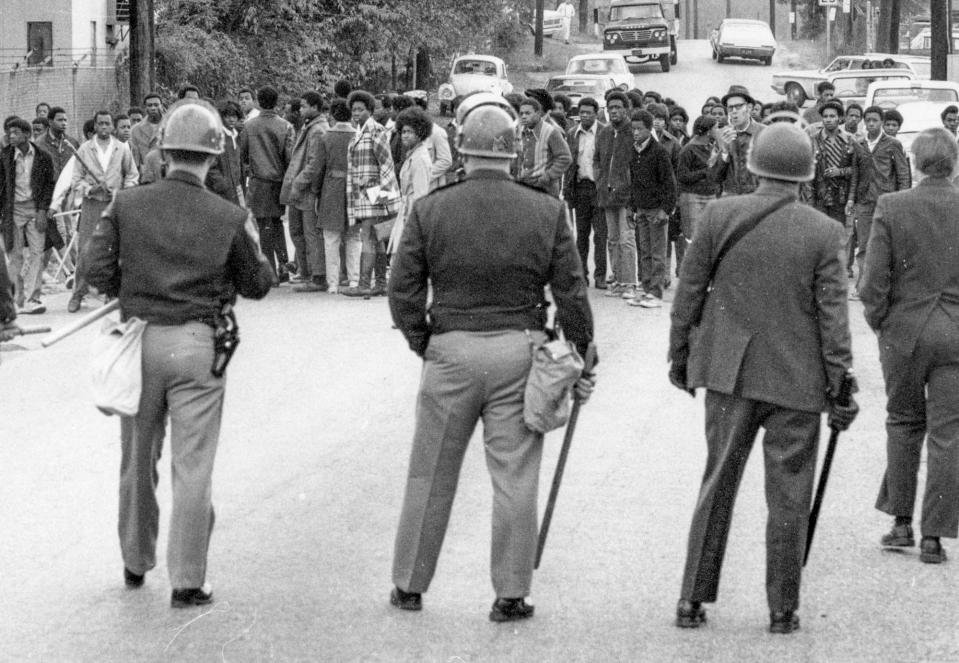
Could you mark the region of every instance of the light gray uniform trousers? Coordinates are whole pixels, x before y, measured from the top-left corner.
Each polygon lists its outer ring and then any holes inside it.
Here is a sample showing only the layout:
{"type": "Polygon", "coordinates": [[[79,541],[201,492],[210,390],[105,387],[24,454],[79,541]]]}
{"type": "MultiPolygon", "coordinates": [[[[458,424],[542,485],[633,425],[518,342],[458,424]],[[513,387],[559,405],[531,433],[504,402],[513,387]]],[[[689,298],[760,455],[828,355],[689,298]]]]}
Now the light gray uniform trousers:
{"type": "Polygon", "coordinates": [[[225,378],[215,378],[211,373],[214,352],[212,327],[197,321],[178,326],[148,325],[144,331],[142,355],[143,379],[139,411],[135,417],[123,417],[121,425],[122,456],[120,476],[119,535],[124,564],[132,573],[141,574],[155,567],[159,511],[155,493],[158,480],[157,463],[161,454],[167,415],[171,423],[170,445],[173,501],[167,555],[169,575],[173,588],[197,588],[205,583],[207,552],[214,519],[211,497],[211,480],[221,421],[225,378]]]}
{"type": "MultiPolygon", "coordinates": [[[[530,431],[523,422],[523,394],[531,363],[530,341],[524,331],[467,332],[455,331],[432,336],[426,353],[416,411],[416,425],[407,483],[396,541],[392,576],[395,585],[406,592],[423,593],[428,589],[445,535],[464,454],[478,420],[483,419],[485,454],[494,492],[490,574],[497,597],[516,598],[529,596],[537,541],[537,493],[543,435],[530,431]]],[[[533,332],[535,341],[545,338],[541,332],[533,332]]]]}

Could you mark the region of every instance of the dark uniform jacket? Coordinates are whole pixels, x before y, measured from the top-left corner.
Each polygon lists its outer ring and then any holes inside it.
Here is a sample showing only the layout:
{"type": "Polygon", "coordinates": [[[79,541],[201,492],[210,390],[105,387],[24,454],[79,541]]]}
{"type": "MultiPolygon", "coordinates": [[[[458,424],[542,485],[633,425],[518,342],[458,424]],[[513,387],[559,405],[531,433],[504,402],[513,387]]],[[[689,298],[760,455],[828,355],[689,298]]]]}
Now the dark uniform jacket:
{"type": "MultiPolygon", "coordinates": [[[[15,197],[15,186],[16,174],[14,146],[8,145],[0,151],[0,228],[5,247],[12,247],[15,231],[13,216],[15,197]]],[[[49,209],[56,183],[56,174],[52,158],[49,153],[30,141],[34,149],[34,156],[30,182],[34,204],[37,211],[45,211],[49,209]]]]}
{"type": "Polygon", "coordinates": [[[861,204],[875,204],[881,194],[904,190],[911,188],[911,174],[902,144],[896,139],[882,133],[874,151],[870,152],[866,139],[855,144],[855,154],[851,176],[849,200],[861,204]]]}
{"type": "Polygon", "coordinates": [[[860,292],[868,324],[880,334],[879,344],[892,347],[904,355],[911,354],[930,314],[940,304],[959,326],[959,191],[945,178],[926,178],[914,189],[882,196],[877,204],[867,249],[860,292]]]}
{"type": "Polygon", "coordinates": [[[720,185],[724,194],[729,195],[739,195],[754,192],[758,185],[758,178],[749,171],[747,165],[748,148],[755,136],[765,127],[752,119],[743,131],[737,131],[737,136],[729,148],[728,159],[717,157],[711,167],[711,176],[714,182],[720,185]]]}
{"type": "Polygon", "coordinates": [[[557,321],[582,355],[593,337],[593,323],[582,268],[571,233],[565,204],[549,194],[514,182],[509,175],[496,171],[477,171],[459,183],[440,189],[414,203],[393,263],[389,287],[389,303],[394,322],[404,334],[412,350],[422,357],[431,335],[452,331],[541,330],[545,327],[547,305],[543,289],[548,284],[557,307],[557,321]],[[432,303],[427,307],[429,285],[432,289],[432,303]]]}
{"type": "Polygon", "coordinates": [[[248,212],[207,191],[197,177],[175,170],[158,183],[120,191],[100,220],[90,240],[83,249],[82,263],[87,265],[87,281],[111,297],[119,296],[123,318],[136,317],[154,324],[177,325],[196,320],[215,326],[216,318],[224,303],[235,301],[236,294],[255,299],[263,298],[271,289],[273,273],[247,229],[256,227],[248,212]]]}
{"type": "Polygon", "coordinates": [[[816,412],[827,408],[827,393],[836,394],[843,375],[851,365],[851,357],[845,270],[839,259],[844,240],[843,229],[829,217],[796,201],[769,215],[726,254],[710,287],[709,276],[713,261],[726,238],[751,215],[789,194],[795,200],[795,192],[766,182],[754,194],[720,199],[707,205],[694,238],[683,259],[678,288],[671,313],[670,360],[687,365],[687,385],[765,402],[796,410],[816,412]]]}
{"type": "Polygon", "coordinates": [[[597,197],[597,206],[604,208],[620,208],[629,206],[631,197],[628,165],[632,159],[633,149],[633,140],[631,124],[627,119],[620,128],[611,123],[606,125],[597,133],[594,154],[594,174],[596,179],[597,197]]]}

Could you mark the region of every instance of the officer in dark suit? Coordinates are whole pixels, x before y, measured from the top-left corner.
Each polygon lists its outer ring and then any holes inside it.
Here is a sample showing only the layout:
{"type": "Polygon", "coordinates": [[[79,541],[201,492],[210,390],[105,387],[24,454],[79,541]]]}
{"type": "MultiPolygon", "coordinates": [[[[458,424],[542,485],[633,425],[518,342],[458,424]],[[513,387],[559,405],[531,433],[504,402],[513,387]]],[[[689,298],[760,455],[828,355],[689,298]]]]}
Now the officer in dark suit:
{"type": "Polygon", "coordinates": [[[878,333],[880,357],[887,393],[887,468],[875,507],[895,517],[892,530],[881,539],[886,547],[912,547],[915,543],[911,524],[917,490],[917,479],[924,440],[928,434],[927,477],[922,507],[920,559],[927,563],[939,563],[947,559],[939,537],[955,538],[959,532],[959,325],[959,193],[950,180],[957,166],[957,145],[954,136],[942,128],[924,130],[912,145],[917,169],[926,176],[915,189],[879,196],[865,260],[861,291],[867,322],[878,333]]]}
{"type": "Polygon", "coordinates": [[[171,421],[170,453],[173,469],[173,501],[167,559],[172,588],[171,606],[180,608],[211,603],[212,591],[205,582],[207,554],[214,516],[211,500],[211,480],[219,433],[226,377],[214,375],[214,333],[221,324],[225,305],[232,305],[237,294],[258,299],[268,294],[273,278],[272,268],[260,250],[254,218],[248,212],[204,189],[203,182],[211,163],[223,149],[223,128],[215,108],[202,101],[184,100],[171,107],[160,128],[160,144],[170,171],[162,181],[119,193],[101,218],[83,252],[89,283],[119,301],[123,320],[136,316],[147,323],[142,339],[142,390],[137,416],[122,419],[119,530],[126,585],[139,588],[146,572],[154,567],[159,514],[155,494],[158,460],[163,441],[167,416],[171,421]]]}
{"type": "Polygon", "coordinates": [[[696,627],[706,620],[701,603],[715,601],[734,501],[747,457],[761,426],[766,432],[763,440],[768,511],[767,534],[767,596],[771,614],[770,631],[785,634],[798,628],[799,588],[820,427],[820,413],[828,408],[831,421],[841,428],[853,421],[857,407],[842,408],[832,402],[851,363],[845,277],[839,254],[844,240],[841,227],[822,213],[796,202],[800,182],[811,180],[814,172],[812,142],[797,125],[777,122],[754,137],[747,164],[760,183],[755,193],[709,203],[683,262],[679,286],[673,306],[670,340],[670,382],[684,390],[705,387],[707,463],[689,535],[688,553],[676,619],[679,627],[696,627]],[[715,264],[725,242],[753,219],[763,219],[715,264]]]}
{"type": "MultiPolygon", "coordinates": [[[[388,296],[393,319],[415,353],[424,359],[410,467],[394,553],[392,604],[404,610],[420,610],[422,593],[429,588],[445,533],[463,456],[478,419],[483,418],[485,451],[494,489],[491,572],[496,598],[489,616],[492,621],[501,622],[532,617],[534,607],[524,602],[530,591],[537,538],[537,491],[543,436],[526,428],[523,418],[524,387],[531,365],[531,342],[544,342],[547,305],[543,289],[549,284],[565,336],[584,354],[594,332],[586,285],[563,202],[539,190],[513,182],[509,164],[515,156],[516,113],[501,97],[486,92],[465,98],[458,110],[458,151],[464,158],[466,180],[437,191],[415,202],[393,263],[388,296]]],[[[582,398],[592,389],[592,377],[587,375],[576,386],[582,398]]]]}

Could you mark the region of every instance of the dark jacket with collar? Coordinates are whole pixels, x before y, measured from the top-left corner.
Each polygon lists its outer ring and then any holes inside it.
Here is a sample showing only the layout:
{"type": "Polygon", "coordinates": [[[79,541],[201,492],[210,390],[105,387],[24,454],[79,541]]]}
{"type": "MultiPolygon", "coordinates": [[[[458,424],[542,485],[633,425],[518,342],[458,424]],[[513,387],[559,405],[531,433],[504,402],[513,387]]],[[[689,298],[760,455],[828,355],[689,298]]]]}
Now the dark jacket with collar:
{"type": "Polygon", "coordinates": [[[517,183],[508,175],[497,171],[476,171],[459,183],[439,189],[415,202],[393,262],[389,287],[389,303],[393,319],[415,353],[423,355],[431,335],[452,331],[542,330],[545,326],[547,305],[544,290],[548,284],[557,308],[557,319],[567,337],[583,354],[593,337],[593,324],[586,285],[564,202],[535,188],[517,183]]]}
{"type": "Polygon", "coordinates": [[[161,181],[119,192],[98,223],[90,240],[82,250],[82,264],[86,265],[88,282],[109,296],[119,297],[123,320],[134,316],[153,324],[176,325],[197,320],[214,326],[217,315],[225,302],[234,302],[237,294],[254,299],[264,298],[272,286],[273,271],[248,230],[255,227],[255,222],[248,212],[207,191],[195,176],[174,170],[161,181]]]}
{"type": "MultiPolygon", "coordinates": [[[[13,214],[15,198],[15,187],[16,173],[14,147],[9,145],[0,150],[0,227],[6,247],[13,246],[14,232],[13,214]]],[[[34,157],[30,180],[35,210],[47,211],[51,203],[56,182],[56,175],[52,158],[48,152],[30,141],[34,151],[34,157]]]]}
{"type": "Polygon", "coordinates": [[[813,136],[813,141],[815,153],[815,175],[811,188],[812,196],[811,202],[817,209],[824,210],[828,208],[844,207],[847,202],[856,149],[855,142],[852,137],[840,128],[836,133],[836,139],[840,144],[843,156],[839,166],[839,176],[830,178],[825,177],[826,163],[826,143],[827,137],[824,129],[818,130],[813,136]]]}
{"type": "Polygon", "coordinates": [[[930,314],[936,306],[941,306],[959,326],[959,192],[946,178],[925,178],[915,189],[882,195],[878,201],[872,223],[860,290],[866,319],[872,329],[879,333],[879,343],[907,356],[911,354],[930,314]]]}
{"type": "Polygon", "coordinates": [[[689,193],[706,196],[714,196],[718,194],[720,189],[719,185],[710,178],[709,159],[712,149],[711,145],[689,142],[683,148],[679,154],[676,175],[679,193],[689,193]]]}
{"type": "Polygon", "coordinates": [[[859,204],[875,204],[881,194],[910,189],[911,185],[911,173],[902,144],[898,140],[882,133],[874,150],[870,152],[867,139],[855,144],[855,152],[851,176],[849,200],[859,204]]]}
{"type": "Polygon", "coordinates": [[[764,126],[751,119],[746,128],[742,132],[737,131],[737,136],[728,149],[728,157],[724,160],[721,154],[715,155],[715,160],[711,167],[711,176],[714,182],[720,185],[723,193],[727,195],[739,195],[754,192],[758,185],[758,178],[749,171],[747,165],[748,148],[753,138],[763,130],[764,126]]]}
{"type": "Polygon", "coordinates": [[[651,137],[646,147],[640,153],[634,146],[632,158],[629,165],[631,182],[631,205],[638,210],[660,209],[669,214],[676,206],[676,186],[669,154],[664,146],[651,137]]]}
{"type": "MultiPolygon", "coordinates": [[[[572,160],[564,180],[564,198],[571,201],[574,195],[579,172],[579,139],[581,132],[581,122],[578,122],[567,131],[567,141],[571,155],[572,160]]],[[[594,155],[595,153],[595,142],[602,128],[606,126],[597,119],[594,122],[593,128],[594,134],[594,155]]],[[[594,179],[596,177],[594,168],[594,179]]]]}
{"type": "Polygon", "coordinates": [[[604,208],[617,208],[628,207],[631,202],[629,171],[628,163],[632,160],[633,148],[633,140],[631,124],[627,119],[619,128],[612,123],[604,126],[597,135],[594,153],[594,172],[596,177],[597,197],[597,206],[604,208]]]}

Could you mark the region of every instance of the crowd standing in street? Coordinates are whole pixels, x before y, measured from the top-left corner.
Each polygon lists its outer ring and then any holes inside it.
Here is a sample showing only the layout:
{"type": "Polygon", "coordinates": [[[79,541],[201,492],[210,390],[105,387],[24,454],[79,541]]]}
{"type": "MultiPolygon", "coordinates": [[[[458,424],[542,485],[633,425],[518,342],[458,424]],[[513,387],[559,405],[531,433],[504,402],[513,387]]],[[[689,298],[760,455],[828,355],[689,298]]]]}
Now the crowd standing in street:
{"type": "MultiPolygon", "coordinates": [[[[681,390],[706,389],[706,468],[693,517],[676,621],[679,627],[702,627],[705,603],[716,600],[730,517],[748,452],[763,427],[767,498],[767,596],[772,633],[797,630],[802,565],[822,411],[837,431],[853,422],[858,406],[839,402],[840,385],[851,371],[847,299],[863,298],[867,320],[877,333],[887,392],[887,468],[876,507],[895,518],[882,546],[915,546],[912,523],[921,446],[928,434],[930,455],[921,526],[921,560],[932,564],[947,560],[940,539],[958,535],[959,497],[953,405],[959,349],[954,176],[959,111],[945,109],[942,130],[924,133],[914,144],[915,166],[926,178],[913,191],[909,160],[895,134],[903,123],[898,112],[841,103],[822,85],[803,132],[798,108],[786,101],[762,105],[741,84],[706,99],[697,118],[653,90],[608,91],[604,101],[583,97],[574,116],[569,99],[537,87],[503,97],[482,93],[454,98],[455,119],[444,129],[431,118],[421,97],[375,95],[339,80],[332,90],[302,91],[282,104],[275,87],[245,88],[213,109],[194,85],[182,86],[170,110],[154,92],[123,114],[95,113],[80,142],[70,137],[64,108],[40,103],[35,118],[6,118],[0,160],[0,219],[7,270],[0,270],[0,340],[10,340],[18,313],[40,314],[41,275],[60,230],[79,248],[69,312],[78,311],[90,284],[107,298],[118,298],[122,317],[145,320],[141,412],[122,421],[120,538],[126,584],[135,589],[154,566],[158,521],[156,465],[170,418],[174,502],[168,551],[172,606],[187,607],[211,602],[205,567],[214,514],[209,492],[226,379],[208,370],[217,356],[214,339],[237,295],[259,298],[290,280],[298,293],[340,293],[363,301],[386,294],[394,323],[423,363],[409,471],[394,551],[392,605],[419,611],[436,567],[466,446],[480,418],[494,493],[491,574],[496,597],[489,615],[496,622],[529,618],[542,435],[524,424],[522,411],[532,349],[546,341],[547,285],[561,329],[582,356],[594,337],[589,286],[642,310],[664,307],[671,283],[670,242],[679,276],[672,305],[669,378],[681,390]],[[77,228],[53,216],[79,210],[77,228]],[[295,254],[286,253],[286,220],[295,254]]],[[[596,380],[589,371],[575,384],[579,401],[586,401],[596,380]]]]}

